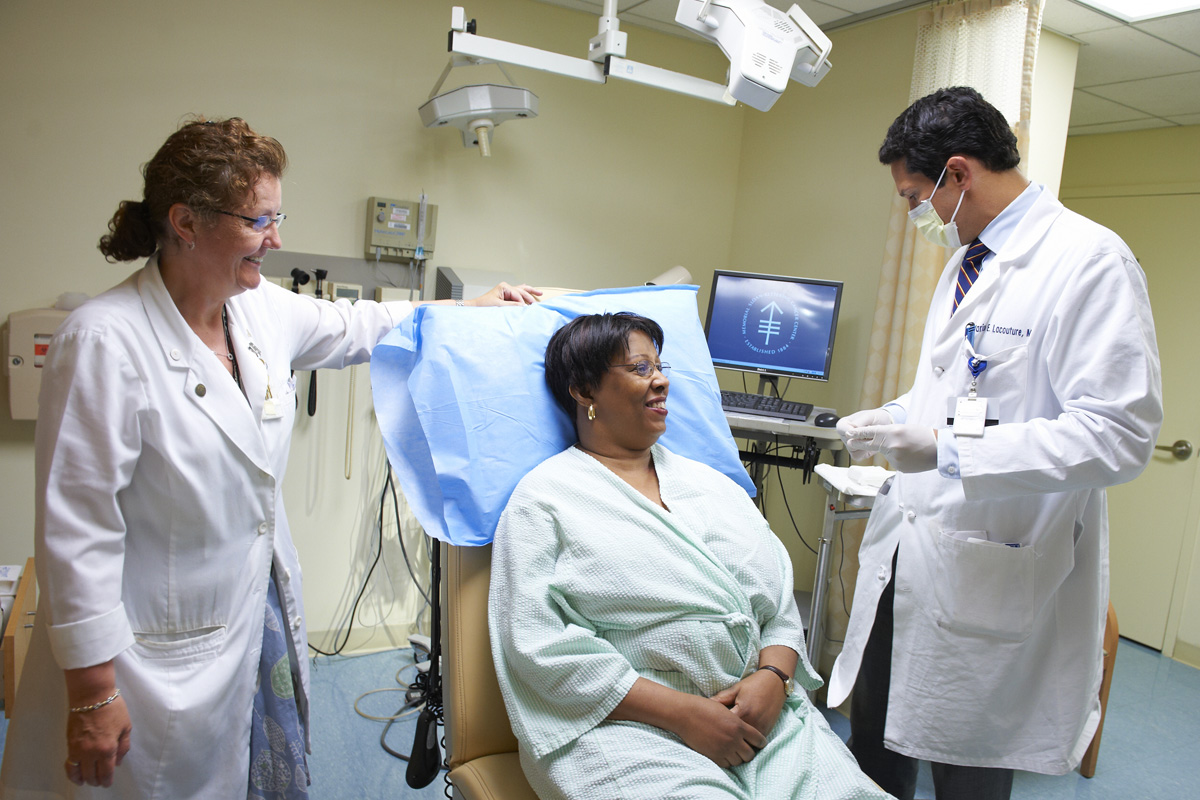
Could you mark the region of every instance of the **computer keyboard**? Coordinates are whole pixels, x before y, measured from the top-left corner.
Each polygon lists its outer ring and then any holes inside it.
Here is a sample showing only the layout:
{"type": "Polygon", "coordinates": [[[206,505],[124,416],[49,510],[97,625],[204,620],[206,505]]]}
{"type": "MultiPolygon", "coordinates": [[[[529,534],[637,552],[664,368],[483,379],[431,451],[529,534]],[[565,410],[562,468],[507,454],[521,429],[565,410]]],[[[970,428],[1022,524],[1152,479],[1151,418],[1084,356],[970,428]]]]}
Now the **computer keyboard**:
{"type": "Polygon", "coordinates": [[[814,408],[813,404],[784,400],[775,396],[721,390],[722,408],[727,411],[794,420],[804,422],[812,413],[814,408]]]}

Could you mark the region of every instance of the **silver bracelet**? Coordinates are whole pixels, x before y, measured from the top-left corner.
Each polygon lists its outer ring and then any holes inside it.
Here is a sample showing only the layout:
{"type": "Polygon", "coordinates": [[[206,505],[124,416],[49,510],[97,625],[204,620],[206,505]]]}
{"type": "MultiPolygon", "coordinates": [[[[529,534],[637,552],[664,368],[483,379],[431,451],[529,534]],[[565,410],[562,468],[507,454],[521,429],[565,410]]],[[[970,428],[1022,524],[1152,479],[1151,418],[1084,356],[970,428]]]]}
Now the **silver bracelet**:
{"type": "Polygon", "coordinates": [[[114,693],[104,700],[93,704],[69,708],[69,713],[85,713],[97,710],[110,704],[116,700],[121,693],[118,687],[114,693]]]}
{"type": "Polygon", "coordinates": [[[459,300],[455,300],[455,305],[458,307],[464,307],[465,305],[465,301],[460,299],[459,300]]]}

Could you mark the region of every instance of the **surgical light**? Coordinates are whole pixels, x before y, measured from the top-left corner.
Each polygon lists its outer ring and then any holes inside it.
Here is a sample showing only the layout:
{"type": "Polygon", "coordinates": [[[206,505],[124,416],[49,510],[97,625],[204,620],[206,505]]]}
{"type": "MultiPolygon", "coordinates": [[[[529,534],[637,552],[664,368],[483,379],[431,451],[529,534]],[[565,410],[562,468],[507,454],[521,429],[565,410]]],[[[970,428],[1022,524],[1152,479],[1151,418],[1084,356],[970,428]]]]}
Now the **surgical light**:
{"type": "Polygon", "coordinates": [[[464,147],[478,146],[481,156],[488,157],[491,153],[490,141],[496,127],[507,120],[537,117],[538,112],[538,98],[530,90],[514,85],[505,70],[498,64],[511,85],[483,84],[467,85],[438,94],[452,67],[475,64],[471,61],[463,61],[452,58],[434,87],[428,100],[418,110],[426,128],[450,126],[461,131],[464,147]]]}
{"type": "Polygon", "coordinates": [[[674,21],[716,44],[730,60],[728,90],[735,99],[761,111],[769,110],[784,90],[789,79],[814,87],[830,69],[829,55],[831,42],[799,7],[793,4],[786,14],[758,0],[680,0],[674,21]]]}

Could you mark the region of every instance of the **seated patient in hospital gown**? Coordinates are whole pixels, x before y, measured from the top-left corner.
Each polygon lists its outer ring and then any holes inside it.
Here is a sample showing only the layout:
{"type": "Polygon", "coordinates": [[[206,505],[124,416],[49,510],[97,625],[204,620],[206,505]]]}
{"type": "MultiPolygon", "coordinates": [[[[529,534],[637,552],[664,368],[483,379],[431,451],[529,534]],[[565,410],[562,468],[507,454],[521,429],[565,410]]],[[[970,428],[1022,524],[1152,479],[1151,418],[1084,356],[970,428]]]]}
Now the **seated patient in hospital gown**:
{"type": "Polygon", "coordinates": [[[668,365],[659,361],[664,333],[654,321],[627,313],[578,317],[553,336],[546,353],[546,379],[557,400],[574,420],[579,443],[534,468],[518,485],[500,521],[494,543],[489,611],[493,656],[506,706],[520,745],[521,764],[533,788],[543,800],[562,798],[701,798],[850,800],[889,797],[870,782],[803,692],[822,683],[804,656],[788,555],[742,488],[706,465],[678,456],[656,443],[668,424],[668,365]]]}

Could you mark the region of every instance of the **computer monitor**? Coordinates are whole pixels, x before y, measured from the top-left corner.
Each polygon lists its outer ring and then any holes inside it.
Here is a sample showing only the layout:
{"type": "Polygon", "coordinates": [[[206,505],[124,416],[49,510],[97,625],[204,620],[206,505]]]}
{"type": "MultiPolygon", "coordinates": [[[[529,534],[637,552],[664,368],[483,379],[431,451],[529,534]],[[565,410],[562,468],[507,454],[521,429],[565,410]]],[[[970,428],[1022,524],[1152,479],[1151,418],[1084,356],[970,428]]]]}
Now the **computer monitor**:
{"type": "Polygon", "coordinates": [[[708,345],[714,366],[758,374],[765,377],[784,377],[828,381],[842,290],[842,282],[786,276],[715,270],[705,328],[708,345]]]}

